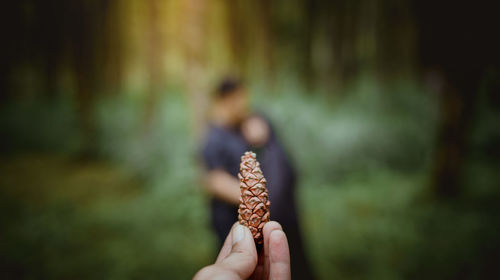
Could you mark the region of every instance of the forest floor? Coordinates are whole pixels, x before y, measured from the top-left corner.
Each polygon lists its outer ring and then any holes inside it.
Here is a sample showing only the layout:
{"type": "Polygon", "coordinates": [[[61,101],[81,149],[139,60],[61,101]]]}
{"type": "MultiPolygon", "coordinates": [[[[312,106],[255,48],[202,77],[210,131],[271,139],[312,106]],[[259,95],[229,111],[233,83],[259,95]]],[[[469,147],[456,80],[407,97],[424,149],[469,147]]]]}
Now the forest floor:
{"type": "MultiPolygon", "coordinates": [[[[156,187],[151,180],[139,179],[117,163],[105,161],[84,161],[61,155],[36,153],[2,157],[0,161],[0,253],[0,279],[163,279],[167,273],[170,279],[188,279],[201,267],[213,261],[215,250],[215,239],[210,230],[204,192],[184,187],[159,179],[163,183],[156,187]]],[[[475,210],[476,206],[454,205],[437,208],[419,206],[413,201],[427,180],[423,173],[409,175],[379,168],[377,172],[372,172],[336,183],[334,188],[327,185],[313,185],[302,182],[298,191],[298,201],[301,211],[307,250],[320,280],[336,276],[346,279],[398,279],[437,272],[432,264],[438,259],[445,258],[452,264],[466,261],[470,255],[490,257],[498,229],[494,230],[497,209],[495,201],[483,204],[484,211],[475,210]],[[423,246],[439,249],[420,252],[423,246]],[[484,239],[476,237],[487,234],[484,239]]],[[[468,265],[475,271],[483,271],[482,262],[478,261],[468,265]]],[[[453,266],[440,274],[452,277],[455,270],[453,266]]]]}
{"type": "MultiPolygon", "coordinates": [[[[158,194],[143,180],[133,176],[118,164],[99,160],[79,160],[63,155],[30,153],[0,158],[0,219],[1,223],[0,240],[0,251],[5,253],[0,256],[0,279],[29,279],[41,277],[51,279],[123,279],[138,278],[153,279],[160,278],[167,270],[174,279],[186,278],[212,259],[214,246],[210,233],[204,228],[194,233],[185,235],[192,225],[188,220],[194,220],[199,224],[206,224],[206,218],[188,219],[186,223],[170,222],[171,218],[176,215],[166,197],[158,194]],[[183,256],[183,246],[192,253],[183,256]]],[[[199,213],[203,207],[199,204],[193,206],[199,213]]]]}
{"type": "Polygon", "coordinates": [[[11,197],[27,204],[41,206],[63,200],[73,204],[78,208],[91,208],[101,200],[128,200],[140,191],[139,182],[124,171],[109,163],[98,161],[76,160],[72,158],[53,154],[26,154],[13,157],[4,157],[0,159],[0,184],[5,192],[11,197]]]}
{"type": "MultiPolygon", "coordinates": [[[[115,163],[95,160],[78,160],[64,155],[36,153],[4,157],[0,160],[1,209],[0,215],[4,228],[2,249],[11,255],[1,262],[8,266],[1,269],[9,277],[28,278],[37,274],[59,279],[64,278],[81,279],[96,278],[159,278],[167,270],[175,280],[189,277],[200,267],[210,262],[215,254],[215,241],[210,231],[202,193],[191,193],[191,200],[186,197],[186,193],[180,189],[160,194],[145,181],[135,177],[115,163]]],[[[348,253],[350,258],[357,253],[351,249],[363,246],[357,238],[347,238],[354,233],[363,239],[373,233],[373,225],[391,223],[392,227],[380,229],[382,235],[391,234],[390,228],[408,228],[407,222],[395,223],[387,213],[399,209],[411,196],[416,180],[380,173],[376,176],[350,181],[336,189],[318,186],[299,189],[299,193],[306,244],[312,260],[322,278],[329,274],[330,258],[348,253]],[[332,236],[344,241],[332,252],[327,252],[322,248],[332,236]],[[381,203],[387,195],[391,195],[396,199],[381,203]],[[399,185],[398,191],[394,191],[393,184],[399,185]]],[[[395,242],[399,244],[408,242],[405,238],[395,242]]]]}

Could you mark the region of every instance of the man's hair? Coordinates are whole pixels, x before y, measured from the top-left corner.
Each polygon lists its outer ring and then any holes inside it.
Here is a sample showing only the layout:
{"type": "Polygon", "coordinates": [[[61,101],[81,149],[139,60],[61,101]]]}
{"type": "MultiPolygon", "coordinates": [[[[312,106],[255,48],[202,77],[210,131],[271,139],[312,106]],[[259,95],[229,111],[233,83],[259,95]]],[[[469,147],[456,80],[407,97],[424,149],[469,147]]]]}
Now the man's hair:
{"type": "Polygon", "coordinates": [[[229,96],[236,92],[236,91],[242,87],[242,81],[234,77],[227,77],[223,79],[222,79],[220,83],[218,85],[215,92],[215,96],[217,99],[221,99],[229,96]]]}

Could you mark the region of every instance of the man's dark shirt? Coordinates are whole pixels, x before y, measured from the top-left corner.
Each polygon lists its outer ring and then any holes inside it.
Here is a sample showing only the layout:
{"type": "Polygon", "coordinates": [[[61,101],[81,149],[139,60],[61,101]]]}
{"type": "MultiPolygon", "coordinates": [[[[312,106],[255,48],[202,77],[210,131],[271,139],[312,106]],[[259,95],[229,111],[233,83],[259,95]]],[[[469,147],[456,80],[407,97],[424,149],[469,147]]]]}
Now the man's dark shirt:
{"type": "MultiPolygon", "coordinates": [[[[284,151],[278,141],[270,125],[271,132],[268,142],[262,147],[258,149],[252,148],[248,144],[243,137],[239,129],[230,129],[212,125],[209,130],[202,152],[204,161],[207,169],[212,170],[220,169],[227,172],[236,178],[239,171],[240,160],[245,151],[253,150],[257,155],[259,161],[264,175],[268,182],[269,198],[271,202],[270,211],[272,219],[278,221],[284,225],[297,222],[296,213],[293,195],[293,190],[295,182],[295,177],[294,172],[284,151]]],[[[216,198],[212,198],[211,204],[212,210],[212,222],[220,241],[223,242],[232,225],[237,219],[237,206],[229,204],[216,198]]]]}

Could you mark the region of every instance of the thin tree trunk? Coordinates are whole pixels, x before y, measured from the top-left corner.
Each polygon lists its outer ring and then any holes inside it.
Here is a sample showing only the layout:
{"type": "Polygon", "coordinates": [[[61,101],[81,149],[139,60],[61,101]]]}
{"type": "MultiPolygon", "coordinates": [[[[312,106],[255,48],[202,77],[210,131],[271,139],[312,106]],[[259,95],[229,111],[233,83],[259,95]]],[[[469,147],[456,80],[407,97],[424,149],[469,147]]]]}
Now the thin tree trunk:
{"type": "Polygon", "coordinates": [[[147,61],[148,81],[148,85],[145,108],[144,109],[145,114],[144,121],[144,126],[147,132],[148,131],[154,116],[155,108],[157,103],[163,74],[162,67],[162,61],[161,57],[162,49],[162,39],[159,30],[159,4],[158,0],[148,0],[147,5],[148,11],[147,46],[147,61]]]}
{"type": "Polygon", "coordinates": [[[244,22],[241,17],[243,16],[241,12],[242,10],[241,6],[243,2],[236,0],[226,0],[227,9],[228,13],[229,29],[230,41],[230,49],[232,54],[233,66],[234,70],[238,72],[236,74],[243,77],[246,76],[247,64],[246,58],[248,54],[246,47],[247,43],[246,36],[246,31],[244,27],[244,22]]]}
{"type": "Polygon", "coordinates": [[[183,32],[184,36],[183,40],[185,53],[186,65],[186,88],[189,104],[191,111],[191,125],[194,136],[198,139],[201,137],[206,117],[206,111],[208,103],[208,99],[206,83],[205,54],[205,39],[206,33],[205,26],[208,4],[206,0],[185,0],[183,9],[185,21],[183,25],[183,32]]]}
{"type": "Polygon", "coordinates": [[[271,7],[272,3],[266,0],[260,0],[258,3],[258,11],[262,20],[261,21],[262,32],[263,38],[262,42],[263,46],[264,60],[263,62],[265,67],[266,79],[267,85],[272,89],[274,85],[275,79],[275,59],[273,50],[274,40],[273,24],[272,22],[271,7]]]}
{"type": "Polygon", "coordinates": [[[301,69],[302,71],[302,75],[307,92],[310,93],[314,90],[315,78],[314,80],[315,74],[313,62],[313,48],[314,38],[316,27],[317,19],[320,15],[318,13],[318,0],[306,0],[304,4],[305,8],[305,22],[303,30],[304,33],[302,43],[303,41],[303,47],[302,45],[303,52],[301,69]]]}
{"type": "Polygon", "coordinates": [[[463,164],[466,154],[467,143],[466,139],[470,128],[470,123],[474,114],[473,111],[476,99],[476,91],[479,85],[479,81],[476,75],[473,74],[464,81],[449,81],[445,82],[440,103],[440,116],[438,126],[438,135],[435,153],[435,158],[432,177],[432,187],[435,193],[439,197],[453,197],[459,195],[461,188],[461,180],[460,176],[463,164]]]}

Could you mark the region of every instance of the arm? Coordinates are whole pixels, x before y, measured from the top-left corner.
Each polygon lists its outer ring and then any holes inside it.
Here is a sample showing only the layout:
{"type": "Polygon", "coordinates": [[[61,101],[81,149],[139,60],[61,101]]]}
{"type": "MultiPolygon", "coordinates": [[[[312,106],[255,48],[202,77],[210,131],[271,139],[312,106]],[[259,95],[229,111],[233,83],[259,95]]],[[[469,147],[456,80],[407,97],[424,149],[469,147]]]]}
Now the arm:
{"type": "Polygon", "coordinates": [[[225,171],[220,169],[215,169],[208,172],[205,176],[205,186],[207,191],[212,195],[222,200],[231,204],[237,205],[239,202],[240,195],[239,183],[238,179],[235,178],[225,171]]]}

